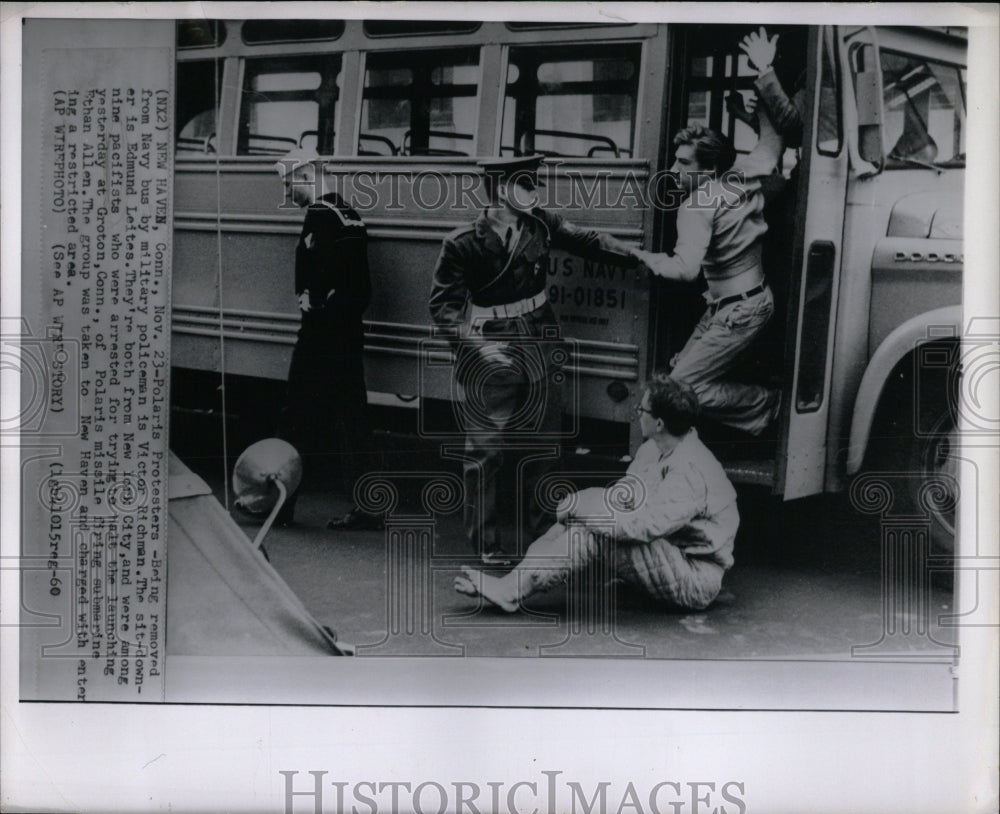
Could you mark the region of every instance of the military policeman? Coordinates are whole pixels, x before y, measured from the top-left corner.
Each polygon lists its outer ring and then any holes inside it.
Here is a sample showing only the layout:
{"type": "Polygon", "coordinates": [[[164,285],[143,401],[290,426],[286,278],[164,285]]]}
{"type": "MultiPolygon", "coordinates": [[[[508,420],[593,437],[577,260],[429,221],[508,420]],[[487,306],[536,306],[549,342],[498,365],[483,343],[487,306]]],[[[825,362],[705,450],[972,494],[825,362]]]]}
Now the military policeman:
{"type": "Polygon", "coordinates": [[[455,376],[462,395],[462,424],[465,435],[464,472],[465,494],[464,527],[473,549],[485,565],[506,565],[511,563],[498,535],[499,478],[505,450],[516,444],[523,457],[516,492],[528,501],[528,532],[532,539],[552,522],[540,509],[534,492],[539,479],[557,463],[563,403],[561,363],[566,359],[556,317],[545,293],[549,249],[561,249],[590,259],[632,267],[636,264],[626,246],[608,235],[575,227],[558,215],[539,207],[538,174],[542,156],[482,161],[490,203],[476,220],[452,233],[445,239],[434,273],[429,309],[434,323],[444,330],[455,353],[455,376]]]}
{"type": "MultiPolygon", "coordinates": [[[[367,396],[363,366],[364,332],[362,318],[371,298],[366,226],[359,215],[334,190],[328,192],[315,150],[294,150],[275,165],[284,182],[286,197],[307,211],[295,254],[295,292],[301,314],[301,324],[290,365],[286,406],[280,419],[278,436],[294,445],[307,460],[319,438],[332,434],[347,495],[352,495],[356,480],[372,465],[372,441],[367,422],[367,396]]],[[[343,529],[380,527],[381,519],[364,513],[355,507],[347,516],[330,521],[327,527],[343,529]]],[[[287,502],[278,522],[291,523],[294,509],[293,501],[287,502]]]]}

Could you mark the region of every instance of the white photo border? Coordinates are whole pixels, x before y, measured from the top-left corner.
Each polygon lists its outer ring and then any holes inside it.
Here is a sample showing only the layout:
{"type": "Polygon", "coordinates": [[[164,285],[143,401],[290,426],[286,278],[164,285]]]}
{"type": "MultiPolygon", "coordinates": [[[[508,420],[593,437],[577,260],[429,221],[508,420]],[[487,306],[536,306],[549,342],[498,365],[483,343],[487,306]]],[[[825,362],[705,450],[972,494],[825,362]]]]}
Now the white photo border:
{"type": "MultiPolygon", "coordinates": [[[[997,571],[987,569],[958,571],[958,592],[977,592],[991,624],[961,629],[962,663],[954,713],[793,712],[618,709],[351,707],[61,704],[19,703],[18,670],[4,669],[2,692],[4,809],[107,811],[172,810],[284,811],[286,772],[327,771],[325,781],[439,783],[503,781],[505,795],[517,782],[544,785],[547,770],[590,789],[607,781],[616,811],[629,783],[642,793],[660,783],[740,783],[746,811],[995,811],[997,756],[997,571]]],[[[4,4],[0,114],[3,130],[2,317],[16,317],[20,286],[20,16],[76,17],[234,18],[251,16],[346,17],[552,18],[553,4],[284,4],[205,3],[195,4],[9,4],[4,4]]],[[[915,4],[905,10],[913,25],[969,25],[970,85],[989,94],[970,102],[969,163],[980,169],[966,181],[965,318],[998,319],[997,188],[1000,183],[997,13],[993,7],[915,4]]],[[[558,15],[611,23],[627,16],[685,21],[740,20],[823,23],[854,15],[867,24],[899,23],[902,8],[889,5],[732,4],[715,10],[695,4],[559,4],[558,15]]],[[[18,617],[18,449],[2,447],[2,551],[0,577],[3,621],[18,617]]],[[[962,526],[983,529],[980,549],[997,556],[997,447],[970,448],[982,477],[978,519],[966,516],[977,504],[964,502],[962,526]]],[[[17,627],[0,627],[0,659],[7,666],[18,664],[17,627]]],[[[17,379],[4,372],[2,398],[5,416],[17,412],[17,379]]],[[[331,786],[326,810],[335,811],[331,786]]]]}

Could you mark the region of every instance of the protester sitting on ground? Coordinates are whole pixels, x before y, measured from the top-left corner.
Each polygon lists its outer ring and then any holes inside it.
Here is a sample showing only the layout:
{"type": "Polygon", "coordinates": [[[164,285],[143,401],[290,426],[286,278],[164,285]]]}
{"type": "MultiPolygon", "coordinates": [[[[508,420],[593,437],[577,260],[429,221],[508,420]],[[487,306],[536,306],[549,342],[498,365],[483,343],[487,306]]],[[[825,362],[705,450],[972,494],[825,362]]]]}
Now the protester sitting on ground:
{"type": "Polygon", "coordinates": [[[693,424],[698,411],[697,400],[691,388],[660,373],[649,382],[635,413],[644,439],[624,477],[608,488],[590,488],[566,496],[557,510],[557,523],[531,544],[520,564],[504,577],[495,577],[466,565],[455,579],[456,591],[484,599],[505,611],[515,612],[527,598],[564,580],[569,572],[581,570],[597,560],[611,561],[613,578],[635,586],[663,605],[698,610],[710,605],[720,592],[724,573],[732,566],[734,540],[739,522],[735,491],[715,456],[701,443],[693,424]]]}

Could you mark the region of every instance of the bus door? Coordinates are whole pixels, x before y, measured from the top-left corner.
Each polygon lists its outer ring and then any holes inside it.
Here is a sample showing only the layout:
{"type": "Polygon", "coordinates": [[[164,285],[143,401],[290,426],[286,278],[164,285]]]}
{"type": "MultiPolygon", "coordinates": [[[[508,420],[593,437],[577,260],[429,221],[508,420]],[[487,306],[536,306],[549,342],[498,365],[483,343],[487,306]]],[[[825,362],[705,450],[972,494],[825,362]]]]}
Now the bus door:
{"type": "MultiPolygon", "coordinates": [[[[786,414],[795,359],[792,353],[800,317],[801,250],[794,254],[796,232],[806,228],[822,259],[827,251],[821,242],[828,240],[834,248],[832,260],[837,258],[842,217],[845,163],[835,146],[823,143],[818,151],[812,120],[802,123],[809,135],[796,131],[786,136],[786,147],[773,177],[765,181],[765,216],[769,228],[762,241],[764,272],[775,297],[775,316],[732,373],[735,378],[784,389],[786,414]],[[810,187],[821,190],[827,204],[806,225],[796,213],[803,212],[810,187]]],[[[750,153],[758,142],[753,114],[757,73],[739,47],[742,40],[758,26],[715,24],[675,26],[671,59],[673,67],[663,166],[670,166],[673,156],[672,135],[685,126],[700,124],[728,136],[740,156],[750,153]]],[[[784,479],[789,456],[785,453],[789,427],[783,420],[778,440],[764,441],[703,421],[698,428],[734,480],[776,488],[784,479]]],[[[682,348],[706,306],[697,285],[653,279],[652,284],[653,316],[651,339],[654,368],[669,369],[672,357],[682,348]]],[[[767,26],[768,37],[779,37],[774,70],[788,96],[806,100],[807,109],[815,112],[814,99],[818,98],[820,38],[817,29],[804,26],[767,26]]],[[[666,207],[658,213],[653,248],[659,251],[671,251],[676,240],[676,208],[666,207]]],[[[804,415],[821,406],[816,396],[815,369],[807,370],[802,386],[814,389],[803,401],[804,415]]],[[[824,427],[820,415],[792,423],[800,442],[805,422],[824,427]]],[[[820,473],[819,485],[808,487],[812,492],[822,488],[822,449],[818,461],[808,463],[820,473]]],[[[818,349],[822,377],[825,340],[818,349]]],[[[670,189],[659,191],[660,200],[670,200],[670,189]]],[[[817,268],[812,279],[817,287],[822,286],[817,268]]],[[[814,354],[807,354],[802,364],[810,364],[814,354]]],[[[796,459],[796,468],[806,462],[796,459]]],[[[829,75],[823,81],[834,84],[829,75]]],[[[805,236],[799,233],[799,247],[805,236]]]]}
{"type": "MultiPolygon", "coordinates": [[[[739,47],[740,40],[757,27],[742,25],[695,24],[674,26],[670,62],[670,101],[660,160],[664,168],[672,166],[674,149],[672,142],[674,134],[684,127],[699,124],[721,133],[730,139],[739,155],[750,154],[758,138],[750,119],[756,74],[739,47]]],[[[652,279],[654,307],[651,338],[653,368],[669,369],[671,357],[682,347],[704,310],[704,298],[695,285],[652,279]]],[[[789,87],[803,70],[805,46],[805,26],[768,26],[768,35],[779,37],[779,52],[774,65],[789,87]]],[[[665,177],[656,191],[656,200],[659,204],[652,245],[654,251],[672,251],[676,240],[676,213],[677,189],[671,178],[665,177]]],[[[780,172],[786,179],[795,167],[796,151],[789,148],[781,160],[780,172]]]]}
{"type": "Polygon", "coordinates": [[[827,425],[831,399],[830,384],[839,283],[845,203],[849,168],[848,151],[844,143],[843,109],[853,105],[853,94],[838,81],[840,53],[835,27],[810,27],[808,34],[804,117],[801,149],[797,177],[794,249],[788,303],[783,410],[785,423],[779,443],[774,490],[788,500],[822,492],[827,452],[827,425]]]}

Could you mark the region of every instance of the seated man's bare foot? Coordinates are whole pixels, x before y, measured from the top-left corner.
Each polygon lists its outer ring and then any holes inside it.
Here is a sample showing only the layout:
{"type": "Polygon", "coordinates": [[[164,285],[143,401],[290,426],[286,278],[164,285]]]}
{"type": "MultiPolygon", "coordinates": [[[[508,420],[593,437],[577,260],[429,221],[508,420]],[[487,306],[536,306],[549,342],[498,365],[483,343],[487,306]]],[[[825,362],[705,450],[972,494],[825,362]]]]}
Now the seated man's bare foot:
{"type": "Polygon", "coordinates": [[[482,597],[492,604],[507,612],[516,612],[519,606],[517,598],[504,582],[504,578],[493,577],[467,566],[461,566],[462,573],[455,577],[454,586],[457,592],[474,597],[482,597]]]}

